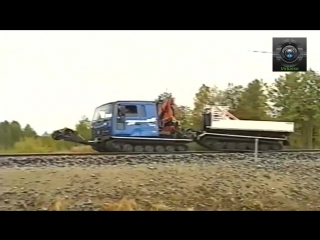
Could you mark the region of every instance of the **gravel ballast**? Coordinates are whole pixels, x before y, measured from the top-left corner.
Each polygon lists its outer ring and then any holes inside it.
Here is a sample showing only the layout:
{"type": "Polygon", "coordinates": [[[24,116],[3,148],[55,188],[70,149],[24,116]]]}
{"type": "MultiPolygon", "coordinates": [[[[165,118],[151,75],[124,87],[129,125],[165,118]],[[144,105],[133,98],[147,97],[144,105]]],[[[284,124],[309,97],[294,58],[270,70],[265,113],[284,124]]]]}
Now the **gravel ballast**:
{"type": "Polygon", "coordinates": [[[0,157],[0,210],[150,210],[316,210],[320,210],[320,153],[260,153],[258,161],[254,161],[253,154],[233,153],[221,153],[217,154],[159,155],[77,156],[0,157]]]}
{"type": "MultiPolygon", "coordinates": [[[[181,155],[177,154],[167,155],[149,155],[145,154],[137,155],[99,155],[83,156],[79,155],[75,156],[70,155],[58,156],[43,156],[11,157],[0,157],[0,168],[32,167],[59,167],[82,166],[91,166],[114,165],[125,164],[129,165],[157,163],[209,163],[213,164],[222,161],[243,161],[243,164],[254,161],[254,154],[250,153],[217,153],[211,154],[185,154],[181,155]]],[[[268,164],[268,162],[281,164],[285,161],[320,161],[320,153],[315,152],[313,153],[259,153],[257,163],[268,164]]]]}

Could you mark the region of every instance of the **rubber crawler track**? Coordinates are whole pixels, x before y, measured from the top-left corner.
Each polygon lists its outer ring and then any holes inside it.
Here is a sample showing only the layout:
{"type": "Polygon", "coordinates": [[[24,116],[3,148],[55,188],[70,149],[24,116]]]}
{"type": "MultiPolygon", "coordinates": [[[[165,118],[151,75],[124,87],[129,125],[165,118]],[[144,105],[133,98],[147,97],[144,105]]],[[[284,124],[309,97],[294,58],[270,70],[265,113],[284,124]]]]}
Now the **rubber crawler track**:
{"type": "MultiPolygon", "coordinates": [[[[27,153],[5,154],[0,154],[0,157],[18,157],[39,156],[92,156],[113,155],[174,155],[195,154],[204,154],[225,153],[255,153],[251,151],[228,151],[230,152],[222,151],[189,151],[187,152],[167,152],[161,153],[155,152],[149,153],[151,152],[117,152],[95,153],[27,153]]],[[[291,153],[295,152],[300,153],[298,152],[305,153],[313,153],[320,152],[320,149],[288,149],[290,150],[272,151],[267,151],[264,153],[291,153]]],[[[263,153],[263,151],[259,151],[259,153],[263,153]]]]}

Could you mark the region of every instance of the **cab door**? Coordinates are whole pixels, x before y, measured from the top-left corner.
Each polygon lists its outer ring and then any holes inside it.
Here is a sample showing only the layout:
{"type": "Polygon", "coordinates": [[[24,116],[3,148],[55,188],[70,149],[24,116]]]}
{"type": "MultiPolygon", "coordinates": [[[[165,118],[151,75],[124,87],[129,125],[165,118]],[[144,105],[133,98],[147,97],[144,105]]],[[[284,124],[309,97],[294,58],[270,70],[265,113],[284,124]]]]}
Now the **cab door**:
{"type": "Polygon", "coordinates": [[[120,109],[122,105],[125,109],[125,114],[124,119],[120,116],[116,117],[118,119],[114,133],[115,136],[146,137],[156,137],[159,135],[158,130],[157,113],[155,105],[149,104],[142,104],[124,103],[120,103],[120,109]]]}

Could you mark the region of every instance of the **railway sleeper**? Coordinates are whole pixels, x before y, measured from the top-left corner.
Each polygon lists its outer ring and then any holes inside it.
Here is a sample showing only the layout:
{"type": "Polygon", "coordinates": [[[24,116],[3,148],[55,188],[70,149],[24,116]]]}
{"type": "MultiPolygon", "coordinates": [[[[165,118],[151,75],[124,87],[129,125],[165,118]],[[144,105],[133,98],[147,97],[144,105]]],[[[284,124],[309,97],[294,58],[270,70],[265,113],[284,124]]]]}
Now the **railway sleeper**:
{"type": "Polygon", "coordinates": [[[108,140],[102,143],[101,143],[99,147],[94,147],[95,150],[99,152],[108,152],[112,151],[119,152],[157,152],[161,153],[170,152],[180,152],[187,151],[188,149],[188,145],[180,143],[170,142],[171,143],[165,142],[158,142],[156,141],[152,142],[150,141],[146,142],[134,141],[112,140],[108,140]]]}
{"type": "MultiPolygon", "coordinates": [[[[244,141],[244,139],[221,139],[213,137],[205,137],[198,142],[198,144],[202,146],[211,150],[222,151],[254,151],[255,149],[255,144],[254,140],[250,139],[251,140],[244,141]]],[[[261,140],[259,141],[258,150],[261,151],[278,151],[282,149],[282,145],[280,142],[276,141],[261,140]]]]}

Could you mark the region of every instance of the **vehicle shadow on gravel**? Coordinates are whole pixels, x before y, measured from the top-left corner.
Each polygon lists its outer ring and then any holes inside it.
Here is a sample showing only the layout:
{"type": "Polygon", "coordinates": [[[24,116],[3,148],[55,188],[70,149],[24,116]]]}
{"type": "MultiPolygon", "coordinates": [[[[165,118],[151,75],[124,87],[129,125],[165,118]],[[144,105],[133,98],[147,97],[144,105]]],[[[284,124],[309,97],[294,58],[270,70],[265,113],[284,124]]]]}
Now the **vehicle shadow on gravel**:
{"type": "Polygon", "coordinates": [[[0,169],[0,210],[114,210],[204,210],[320,210],[319,191],[319,177],[310,170],[307,175],[301,172],[301,168],[288,164],[280,171],[268,170],[255,165],[249,166],[243,166],[240,162],[231,164],[225,163],[220,163],[216,165],[179,164],[157,165],[159,164],[129,166],[125,165],[119,166],[108,166],[93,168],[85,168],[76,167],[68,168],[0,169]]]}

